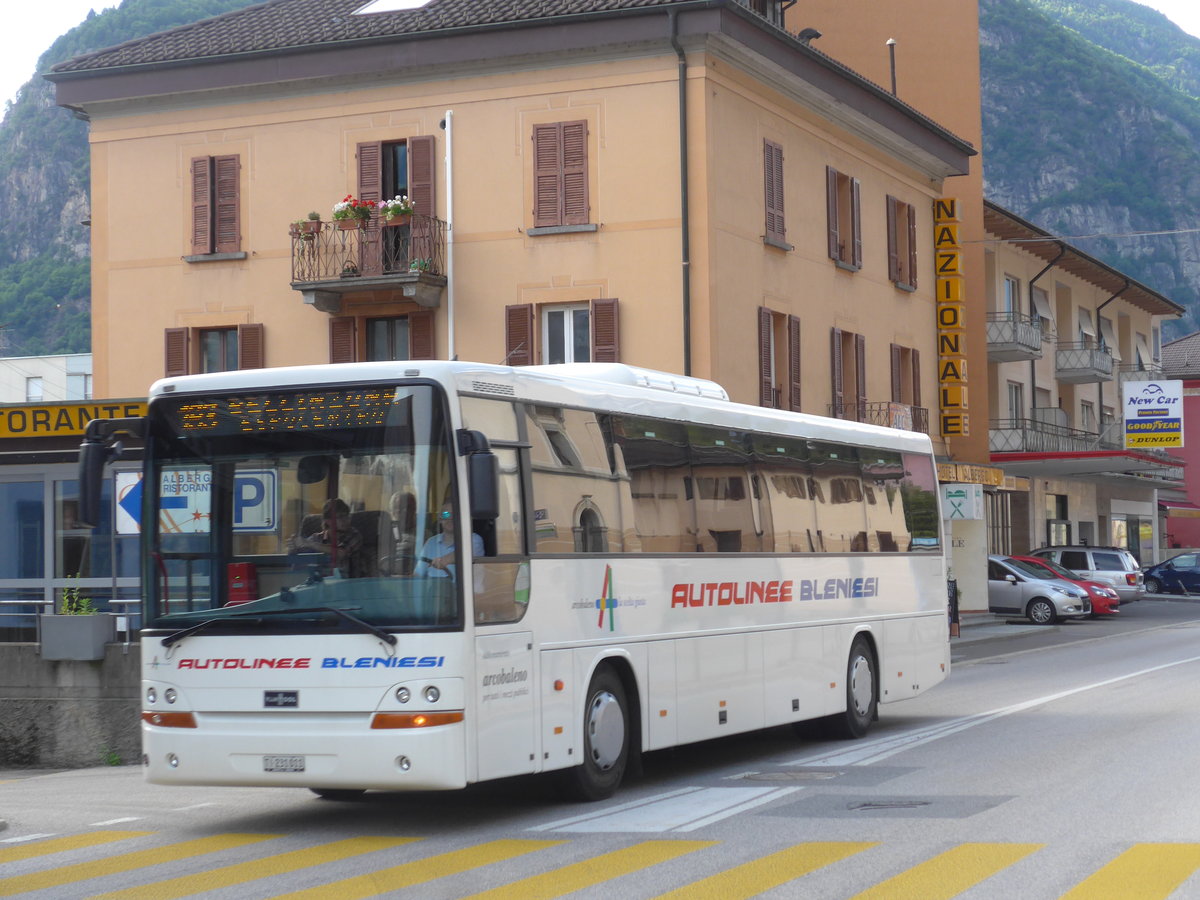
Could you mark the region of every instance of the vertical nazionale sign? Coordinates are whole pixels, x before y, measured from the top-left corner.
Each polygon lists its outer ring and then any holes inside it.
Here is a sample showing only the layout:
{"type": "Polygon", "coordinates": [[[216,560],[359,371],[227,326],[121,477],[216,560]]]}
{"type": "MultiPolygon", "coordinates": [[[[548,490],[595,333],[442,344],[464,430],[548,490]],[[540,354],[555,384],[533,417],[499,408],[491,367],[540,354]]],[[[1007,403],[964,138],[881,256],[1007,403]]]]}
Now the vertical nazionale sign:
{"type": "Polygon", "coordinates": [[[934,239],[936,266],[938,375],[939,391],[939,432],[942,437],[969,436],[967,388],[964,279],[962,268],[962,251],[959,234],[960,222],[957,198],[940,198],[934,201],[934,239]]]}

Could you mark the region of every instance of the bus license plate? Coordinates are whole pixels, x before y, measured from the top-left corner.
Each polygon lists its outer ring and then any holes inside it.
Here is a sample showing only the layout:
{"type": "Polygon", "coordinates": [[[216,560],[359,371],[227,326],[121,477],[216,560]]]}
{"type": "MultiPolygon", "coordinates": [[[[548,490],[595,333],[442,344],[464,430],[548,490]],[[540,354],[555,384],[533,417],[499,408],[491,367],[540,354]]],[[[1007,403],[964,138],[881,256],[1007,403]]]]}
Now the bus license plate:
{"type": "Polygon", "coordinates": [[[305,756],[264,756],[263,761],[263,772],[275,772],[280,773],[305,772],[305,756]]]}

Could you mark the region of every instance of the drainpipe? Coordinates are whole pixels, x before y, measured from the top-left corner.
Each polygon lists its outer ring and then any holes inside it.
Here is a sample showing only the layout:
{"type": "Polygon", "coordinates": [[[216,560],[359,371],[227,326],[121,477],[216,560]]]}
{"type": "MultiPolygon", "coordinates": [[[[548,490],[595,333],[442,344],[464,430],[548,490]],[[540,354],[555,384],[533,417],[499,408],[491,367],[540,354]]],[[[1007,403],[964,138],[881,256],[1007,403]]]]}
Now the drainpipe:
{"type": "MultiPolygon", "coordinates": [[[[1097,307],[1096,312],[1096,328],[1100,331],[1100,313],[1107,305],[1120,297],[1132,285],[1126,277],[1124,286],[1113,295],[1097,307]]],[[[1103,381],[1097,383],[1097,414],[1102,420],[1103,412],[1103,381]]],[[[1117,385],[1120,391],[1120,381],[1118,372],[1117,385]]],[[[1097,424],[1098,428],[1100,424],[1098,420],[1097,424]]]]}
{"type": "Polygon", "coordinates": [[[670,43],[678,58],[679,155],[680,177],[681,241],[683,350],[683,374],[691,377],[691,309],[690,286],[690,248],[689,213],[686,78],[687,64],[686,55],[678,40],[677,10],[672,8],[667,11],[670,28],[670,43]]]}
{"type": "Polygon", "coordinates": [[[446,175],[447,218],[446,236],[447,320],[448,352],[446,357],[452,361],[457,359],[455,336],[454,300],[455,296],[454,267],[454,238],[453,223],[454,215],[453,192],[453,110],[446,110],[442,125],[446,133],[445,167],[446,175]]]}
{"type": "MultiPolygon", "coordinates": [[[[1052,268],[1056,265],[1066,252],[1066,246],[1060,243],[1058,254],[1040,271],[1029,281],[1029,303],[1031,311],[1033,310],[1033,289],[1036,282],[1052,268]]],[[[1030,371],[1031,401],[1031,420],[1033,406],[1036,396],[1036,360],[1031,359],[1029,363],[1030,371]]]]}

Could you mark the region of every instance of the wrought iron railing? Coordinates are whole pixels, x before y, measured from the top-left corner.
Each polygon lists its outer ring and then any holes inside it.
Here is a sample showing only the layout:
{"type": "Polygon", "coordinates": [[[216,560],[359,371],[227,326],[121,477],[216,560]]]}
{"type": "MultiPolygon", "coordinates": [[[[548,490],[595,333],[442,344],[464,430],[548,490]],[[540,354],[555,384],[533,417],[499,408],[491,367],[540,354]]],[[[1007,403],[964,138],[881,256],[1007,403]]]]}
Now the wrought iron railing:
{"type": "Polygon", "coordinates": [[[929,409],[896,402],[870,402],[844,401],[840,403],[832,403],[828,405],[828,415],[835,418],[848,419],[861,422],[929,434],[929,409]]]}
{"type": "Polygon", "coordinates": [[[337,222],[301,223],[291,228],[292,283],[317,283],[351,277],[406,276],[424,274],[445,275],[446,223],[434,217],[414,215],[406,225],[382,226],[377,216],[367,221],[362,226],[344,230],[337,222]],[[305,231],[305,226],[315,227],[316,231],[305,231]]]}
{"type": "Polygon", "coordinates": [[[1040,317],[1033,317],[1014,312],[991,312],[987,314],[986,331],[986,340],[988,344],[1013,344],[1040,352],[1044,334],[1040,324],[1040,317]]]}
{"type": "Polygon", "coordinates": [[[1163,380],[1164,372],[1160,366],[1154,365],[1125,364],[1118,367],[1118,378],[1121,383],[1129,382],[1152,381],[1163,380]]]}
{"type": "Polygon", "coordinates": [[[1113,369],[1113,358],[1110,352],[1091,343],[1061,342],[1056,345],[1056,369],[1060,372],[1067,370],[1087,370],[1111,377],[1113,369]]]}
{"type": "Polygon", "coordinates": [[[1029,418],[992,420],[989,427],[989,451],[994,452],[1083,452],[1101,450],[1121,449],[1124,445],[1123,425],[1120,421],[1101,424],[1099,432],[1079,429],[1034,418],[1029,418]]]}

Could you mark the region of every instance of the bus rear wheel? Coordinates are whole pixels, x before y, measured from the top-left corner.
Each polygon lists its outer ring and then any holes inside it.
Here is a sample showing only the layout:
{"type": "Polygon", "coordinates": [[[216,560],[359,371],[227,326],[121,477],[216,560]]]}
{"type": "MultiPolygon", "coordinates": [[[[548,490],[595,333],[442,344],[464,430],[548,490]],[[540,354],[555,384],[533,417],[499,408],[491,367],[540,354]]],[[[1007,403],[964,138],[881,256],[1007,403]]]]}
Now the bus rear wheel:
{"type": "Polygon", "coordinates": [[[855,638],[848,658],[846,678],[846,711],[826,719],[831,734],[836,737],[851,739],[861,738],[866,734],[876,714],[878,698],[874,655],[866,638],[860,636],[855,638]]]}
{"type": "Polygon", "coordinates": [[[625,691],[620,679],[611,667],[605,665],[596,671],[589,685],[584,710],[583,763],[564,772],[566,791],[577,800],[592,801],[605,799],[613,795],[621,783],[628,763],[630,726],[625,691]]]}

